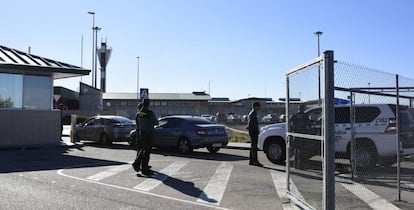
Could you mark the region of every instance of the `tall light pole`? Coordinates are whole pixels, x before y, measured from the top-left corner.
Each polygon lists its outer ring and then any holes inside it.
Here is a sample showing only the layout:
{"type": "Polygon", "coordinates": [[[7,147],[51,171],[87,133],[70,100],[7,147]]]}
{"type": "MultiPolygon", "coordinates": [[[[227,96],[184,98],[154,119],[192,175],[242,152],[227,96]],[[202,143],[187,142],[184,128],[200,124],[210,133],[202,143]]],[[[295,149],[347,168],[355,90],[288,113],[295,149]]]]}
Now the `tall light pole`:
{"type": "MultiPolygon", "coordinates": [[[[321,87],[320,70],[320,64],[318,67],[318,105],[321,105],[321,87]]],[[[317,36],[318,44],[318,57],[320,57],[320,36],[324,33],[320,31],[316,31],[316,32],[313,33],[317,36]]]]}
{"type": "Polygon", "coordinates": [[[95,28],[94,30],[95,26],[95,12],[88,11],[88,15],[89,14],[93,16],[93,21],[92,30],[93,34],[92,35],[92,65],[91,69],[92,73],[92,79],[91,86],[95,85],[94,84],[95,79],[94,70],[94,66],[95,62],[94,61],[96,49],[95,40],[95,28]]]}
{"type": "Polygon", "coordinates": [[[137,60],[137,102],[139,102],[140,96],[139,98],[140,93],[139,84],[139,58],[140,58],[138,55],[137,60]]]}
{"type": "Polygon", "coordinates": [[[94,26],[95,36],[95,47],[94,52],[95,50],[94,61],[94,75],[95,73],[94,87],[97,88],[97,35],[99,30],[101,30],[101,28],[97,26],[95,28],[94,26]]]}

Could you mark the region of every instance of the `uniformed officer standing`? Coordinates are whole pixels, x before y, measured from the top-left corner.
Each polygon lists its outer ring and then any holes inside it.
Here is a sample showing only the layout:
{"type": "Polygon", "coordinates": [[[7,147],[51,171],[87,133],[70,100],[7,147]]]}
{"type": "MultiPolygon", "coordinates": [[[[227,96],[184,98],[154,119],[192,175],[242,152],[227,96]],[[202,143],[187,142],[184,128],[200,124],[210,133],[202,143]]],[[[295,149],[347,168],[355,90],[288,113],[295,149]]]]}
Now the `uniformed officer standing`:
{"type": "Polygon", "coordinates": [[[249,114],[248,117],[248,123],[247,127],[251,141],[251,146],[250,155],[249,160],[250,158],[249,165],[259,166],[261,167],[263,166],[258,160],[257,153],[258,147],[257,149],[259,130],[259,126],[257,116],[257,112],[260,111],[260,103],[255,101],[252,105],[252,109],[249,114]]]}
{"type": "Polygon", "coordinates": [[[137,113],[138,117],[139,132],[140,138],[140,145],[138,149],[136,161],[133,164],[134,169],[137,173],[140,169],[144,175],[151,175],[152,173],[149,166],[150,154],[152,146],[154,126],[158,125],[158,121],[155,116],[155,115],[149,108],[150,103],[149,99],[144,99],[142,105],[142,109],[137,113]]]}

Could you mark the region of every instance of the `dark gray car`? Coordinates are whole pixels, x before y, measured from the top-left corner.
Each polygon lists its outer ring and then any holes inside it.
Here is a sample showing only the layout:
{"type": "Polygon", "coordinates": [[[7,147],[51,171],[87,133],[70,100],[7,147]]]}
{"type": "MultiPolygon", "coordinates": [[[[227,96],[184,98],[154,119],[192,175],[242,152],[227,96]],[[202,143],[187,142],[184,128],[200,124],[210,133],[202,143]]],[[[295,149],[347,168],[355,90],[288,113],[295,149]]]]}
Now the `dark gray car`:
{"type": "MultiPolygon", "coordinates": [[[[210,153],[216,153],[221,148],[227,145],[229,137],[227,134],[224,126],[216,124],[204,118],[193,116],[167,116],[159,119],[159,125],[154,130],[153,147],[168,147],[177,148],[178,152],[182,153],[186,153],[190,152],[194,149],[206,147],[210,153]]],[[[134,130],[131,134],[131,139],[135,139],[135,133],[134,130]]]]}
{"type": "Polygon", "coordinates": [[[109,145],[113,142],[120,142],[129,140],[129,134],[132,130],[137,129],[135,123],[127,118],[120,116],[107,116],[101,115],[99,116],[95,116],[76,126],[75,131],[75,139],[80,140],[96,141],[104,145],[109,145]]]}

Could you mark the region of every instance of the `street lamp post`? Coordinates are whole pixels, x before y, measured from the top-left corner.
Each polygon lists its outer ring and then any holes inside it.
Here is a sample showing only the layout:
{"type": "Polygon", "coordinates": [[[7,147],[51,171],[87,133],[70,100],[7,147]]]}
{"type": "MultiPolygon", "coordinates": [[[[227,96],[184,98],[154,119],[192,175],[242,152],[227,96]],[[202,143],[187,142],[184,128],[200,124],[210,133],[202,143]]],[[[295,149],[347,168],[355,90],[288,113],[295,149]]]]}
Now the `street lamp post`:
{"type": "Polygon", "coordinates": [[[137,60],[137,101],[139,104],[140,96],[139,98],[140,93],[139,86],[139,63],[140,65],[139,60],[140,57],[138,55],[137,60]]]}
{"type": "Polygon", "coordinates": [[[95,12],[88,11],[90,12],[87,13],[93,16],[93,21],[92,32],[93,30],[92,39],[92,68],[91,66],[92,74],[92,79],[91,86],[93,86],[95,82],[94,67],[95,62],[94,61],[96,48],[95,41],[95,12]]]}
{"type": "Polygon", "coordinates": [[[101,28],[97,26],[92,29],[95,31],[95,44],[94,53],[95,51],[94,60],[94,69],[93,69],[95,77],[94,84],[95,89],[97,86],[97,35],[99,30],[101,30],[101,28]]]}
{"type": "MultiPolygon", "coordinates": [[[[321,105],[321,87],[320,70],[320,64],[318,67],[318,105],[321,105]]],[[[318,58],[320,55],[320,36],[324,33],[320,31],[318,31],[313,33],[317,36],[318,44],[318,58]]]]}

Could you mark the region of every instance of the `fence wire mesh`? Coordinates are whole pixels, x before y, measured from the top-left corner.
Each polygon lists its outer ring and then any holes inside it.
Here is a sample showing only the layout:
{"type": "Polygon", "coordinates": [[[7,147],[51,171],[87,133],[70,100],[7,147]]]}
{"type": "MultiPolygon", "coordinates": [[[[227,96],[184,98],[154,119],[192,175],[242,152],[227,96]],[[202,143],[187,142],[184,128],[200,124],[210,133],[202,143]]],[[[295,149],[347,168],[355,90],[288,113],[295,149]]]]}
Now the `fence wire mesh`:
{"type": "Polygon", "coordinates": [[[414,204],[414,122],[413,118],[414,110],[414,80],[401,76],[380,71],[363,66],[340,61],[336,61],[334,66],[335,130],[335,181],[331,183],[324,182],[324,145],[326,141],[323,136],[326,126],[324,120],[324,76],[325,68],[322,60],[299,67],[287,76],[287,97],[291,99],[287,104],[287,109],[289,118],[287,126],[287,176],[290,181],[288,188],[290,194],[294,197],[296,202],[309,209],[324,209],[324,192],[325,185],[335,185],[335,209],[412,209],[414,204]],[[301,117],[302,108],[305,114],[301,117]]]}

